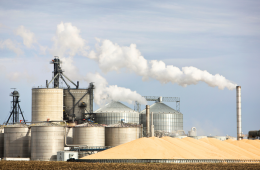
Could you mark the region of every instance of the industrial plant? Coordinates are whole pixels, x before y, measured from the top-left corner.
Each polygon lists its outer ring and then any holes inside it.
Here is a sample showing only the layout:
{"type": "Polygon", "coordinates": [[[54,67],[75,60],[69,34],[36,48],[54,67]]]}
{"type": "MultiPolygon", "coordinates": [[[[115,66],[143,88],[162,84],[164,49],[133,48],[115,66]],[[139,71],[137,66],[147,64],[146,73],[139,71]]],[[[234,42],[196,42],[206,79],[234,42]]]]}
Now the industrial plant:
{"type": "MultiPolygon", "coordinates": [[[[58,161],[77,160],[80,158],[88,159],[86,158],[114,149],[118,146],[126,146],[135,141],[140,141],[145,138],[155,140],[159,139],[172,141],[170,139],[180,140],[184,140],[189,137],[194,139],[213,138],[223,141],[233,138],[226,136],[197,136],[197,132],[196,127],[191,127],[191,131],[186,133],[183,129],[183,115],[180,110],[180,97],[142,96],[148,101],[155,102],[150,106],[146,104],[146,109],[141,110],[141,104],[136,101],[133,110],[119,101],[112,101],[95,111],[93,109],[95,82],[90,83],[88,87],[81,88],[79,81],[74,82],[67,76],[64,73],[61,66],[62,62],[57,56],[50,62],[54,67],[53,76],[50,81],[46,80],[46,88],[32,88],[32,100],[31,121],[26,121],[23,114],[19,98],[20,94],[15,88],[10,95],[12,98],[10,115],[4,124],[0,129],[0,158],[7,160],[29,160],[52,161],[58,161]],[[176,102],[176,107],[175,109],[165,104],[167,102],[176,102]],[[61,81],[65,84],[66,88],[61,87],[61,81]]],[[[237,140],[241,140],[243,136],[241,128],[241,87],[237,85],[237,140]]],[[[248,139],[258,139],[260,135],[260,131],[249,131],[248,139]]],[[[162,157],[158,159],[166,159],[162,157]]],[[[129,157],[128,159],[135,159],[129,157]]]]}

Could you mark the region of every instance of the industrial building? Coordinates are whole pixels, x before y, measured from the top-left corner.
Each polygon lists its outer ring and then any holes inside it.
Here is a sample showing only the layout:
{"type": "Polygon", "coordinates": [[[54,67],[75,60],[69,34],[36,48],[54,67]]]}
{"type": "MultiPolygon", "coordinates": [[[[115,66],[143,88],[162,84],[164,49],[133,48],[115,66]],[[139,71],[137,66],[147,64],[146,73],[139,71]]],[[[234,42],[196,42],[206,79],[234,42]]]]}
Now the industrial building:
{"type": "MultiPolygon", "coordinates": [[[[60,157],[70,157],[65,152],[72,155],[80,156],[80,154],[74,154],[73,151],[82,151],[90,154],[123,144],[144,137],[151,137],[155,136],[159,137],[168,136],[182,138],[187,137],[183,130],[183,115],[180,111],[180,98],[176,97],[144,96],[147,101],[154,101],[155,103],[141,111],[141,105],[136,101],[135,110],[130,108],[118,101],[112,101],[93,112],[93,102],[94,96],[93,92],[95,88],[94,83],[90,83],[88,87],[84,88],[79,88],[79,82],[75,83],[67,77],[61,67],[62,62],[56,56],[50,63],[54,65],[53,77],[50,81],[46,80],[46,88],[32,88],[32,103],[31,122],[26,122],[23,116],[19,102],[19,92],[14,90],[11,95],[13,99],[10,115],[5,125],[0,127],[0,157],[29,158],[32,160],[53,161],[63,159],[60,157]],[[176,102],[176,109],[174,109],[163,102],[176,102]],[[23,118],[23,122],[19,122],[19,115],[21,114],[23,118]],[[66,83],[66,88],[61,87],[61,82],[66,83]],[[13,120],[11,125],[8,120],[13,120]],[[57,153],[61,156],[57,159],[57,153]]],[[[241,109],[238,113],[238,140],[241,139],[241,109]]],[[[193,127],[187,136],[196,138],[197,136],[196,128],[193,127]]],[[[238,104],[242,102],[239,100],[240,92],[239,90],[238,104]]]]}

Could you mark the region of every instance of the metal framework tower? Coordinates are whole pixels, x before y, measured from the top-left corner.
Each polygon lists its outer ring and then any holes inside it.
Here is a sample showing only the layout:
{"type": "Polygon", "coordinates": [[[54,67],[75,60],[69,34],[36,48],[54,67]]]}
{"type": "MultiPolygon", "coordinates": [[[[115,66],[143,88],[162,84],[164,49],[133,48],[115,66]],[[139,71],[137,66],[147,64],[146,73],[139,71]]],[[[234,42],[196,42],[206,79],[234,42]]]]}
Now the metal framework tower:
{"type": "Polygon", "coordinates": [[[13,100],[12,102],[11,100],[11,108],[10,117],[9,115],[7,122],[6,120],[6,125],[8,124],[11,119],[12,121],[13,125],[14,123],[18,123],[19,121],[19,114],[21,114],[24,122],[25,122],[25,117],[24,119],[23,113],[19,104],[20,100],[19,102],[19,96],[20,96],[18,91],[16,90],[14,89],[16,88],[11,88],[15,90],[12,92],[11,92],[10,96],[12,96],[13,100]]]}
{"type": "MultiPolygon", "coordinates": [[[[72,98],[73,105],[71,109],[66,111],[65,110],[64,117],[65,119],[69,119],[70,116],[72,118],[72,122],[74,122],[75,114],[75,108],[86,95],[88,94],[91,96],[89,97],[90,103],[90,107],[89,111],[86,112],[90,113],[93,113],[93,92],[94,86],[93,82],[89,84],[88,91],[78,100],[77,98],[77,102],[75,97],[71,92],[71,88],[69,84],[67,83],[69,82],[75,86],[77,90],[78,88],[79,90],[79,81],[76,82],[78,83],[75,83],[66,76],[63,72],[64,72],[61,67],[62,62],[60,60],[58,56],[55,56],[53,60],[49,63],[54,65],[53,77],[52,79],[49,83],[47,79],[46,82],[46,87],[49,88],[49,86],[53,81],[54,83],[54,88],[59,88],[62,81],[66,84],[68,92],[72,98]],[[60,78],[62,80],[60,83],[60,78]],[[67,78],[68,82],[66,80],[67,78]]],[[[79,106],[83,108],[87,106],[83,104],[83,105],[79,106]]]]}
{"type": "MultiPolygon", "coordinates": [[[[148,101],[163,102],[176,102],[176,109],[179,113],[180,111],[180,98],[178,97],[168,97],[152,96],[141,96],[143,97],[148,101]]],[[[139,102],[135,101],[134,110],[140,112],[141,112],[141,104],[139,102]]]]}

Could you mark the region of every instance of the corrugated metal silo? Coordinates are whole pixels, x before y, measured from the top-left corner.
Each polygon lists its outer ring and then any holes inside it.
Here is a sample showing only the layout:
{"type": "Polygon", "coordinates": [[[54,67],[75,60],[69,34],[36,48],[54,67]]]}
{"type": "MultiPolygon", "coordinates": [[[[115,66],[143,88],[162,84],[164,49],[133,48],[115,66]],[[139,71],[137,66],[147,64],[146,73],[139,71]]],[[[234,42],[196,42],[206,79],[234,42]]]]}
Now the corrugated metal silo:
{"type": "Polygon", "coordinates": [[[32,122],[43,121],[47,121],[47,119],[48,119],[52,121],[62,121],[63,119],[63,89],[53,88],[33,88],[32,91],[32,122]]]}
{"type": "MultiPolygon", "coordinates": [[[[169,132],[175,132],[181,130],[183,130],[183,114],[173,109],[165,104],[161,102],[157,102],[150,106],[150,113],[153,112],[153,119],[154,131],[169,132]]],[[[146,128],[146,110],[142,110],[140,115],[140,119],[141,125],[142,123],[145,130],[146,128]]]]}
{"type": "Polygon", "coordinates": [[[64,89],[64,108],[68,114],[72,115],[73,113],[73,100],[75,105],[78,101],[78,104],[74,107],[75,121],[76,121],[80,124],[83,123],[84,115],[85,112],[90,110],[90,94],[88,89],[73,89],[67,90],[69,89],[64,89]],[[74,97],[75,98],[74,100],[73,98],[74,97]],[[73,97],[71,96],[73,95],[73,97]]]}
{"type": "Polygon", "coordinates": [[[140,135],[141,126],[139,125],[120,123],[119,124],[111,125],[106,127],[105,130],[105,145],[108,146],[117,146],[137,139],[141,136],[140,135]]]}
{"type": "Polygon", "coordinates": [[[57,152],[59,151],[63,151],[64,149],[64,135],[65,127],[57,124],[51,123],[38,123],[40,124],[35,124],[31,126],[31,131],[32,135],[31,140],[31,160],[55,161],[57,160],[57,152]]]}
{"type": "Polygon", "coordinates": [[[112,102],[107,104],[103,107],[95,111],[96,122],[100,124],[104,124],[108,125],[111,124],[115,124],[119,123],[123,118],[125,123],[134,123],[139,124],[139,113],[135,111],[121,103],[120,102],[112,101],[112,102]]]}
{"type": "Polygon", "coordinates": [[[73,128],[73,144],[78,145],[97,146],[105,146],[105,127],[101,125],[85,123],[85,124],[78,125],[73,128]]]}
{"type": "Polygon", "coordinates": [[[9,125],[5,127],[4,128],[4,157],[12,157],[29,158],[31,154],[30,153],[30,146],[31,134],[30,130],[27,125],[19,124],[15,124],[13,125],[9,125]]]}
{"type": "Polygon", "coordinates": [[[4,157],[4,129],[2,126],[0,129],[0,158],[4,157]]]}

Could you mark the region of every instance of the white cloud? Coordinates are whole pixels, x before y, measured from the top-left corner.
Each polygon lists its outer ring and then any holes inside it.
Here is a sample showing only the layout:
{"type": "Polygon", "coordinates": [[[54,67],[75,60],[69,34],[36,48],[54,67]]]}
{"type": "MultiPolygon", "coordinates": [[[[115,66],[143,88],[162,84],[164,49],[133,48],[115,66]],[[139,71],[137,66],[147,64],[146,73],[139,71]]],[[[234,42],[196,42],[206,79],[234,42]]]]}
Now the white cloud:
{"type": "Polygon", "coordinates": [[[80,30],[76,27],[74,26],[70,23],[65,23],[61,22],[57,27],[56,34],[53,38],[54,45],[53,46],[51,50],[51,53],[54,55],[63,57],[66,55],[73,56],[77,54],[79,55],[86,56],[87,56],[87,52],[88,46],[86,46],[86,40],[83,39],[80,35],[80,30]]]}
{"type": "Polygon", "coordinates": [[[0,48],[3,49],[8,49],[16,53],[18,56],[23,54],[23,52],[20,48],[20,44],[9,39],[7,39],[3,41],[0,41],[0,48]]]}
{"type": "Polygon", "coordinates": [[[37,42],[35,37],[34,33],[33,33],[29,30],[27,29],[22,25],[17,28],[19,29],[16,29],[15,33],[23,38],[23,43],[27,48],[31,48],[33,44],[37,42]]]}

